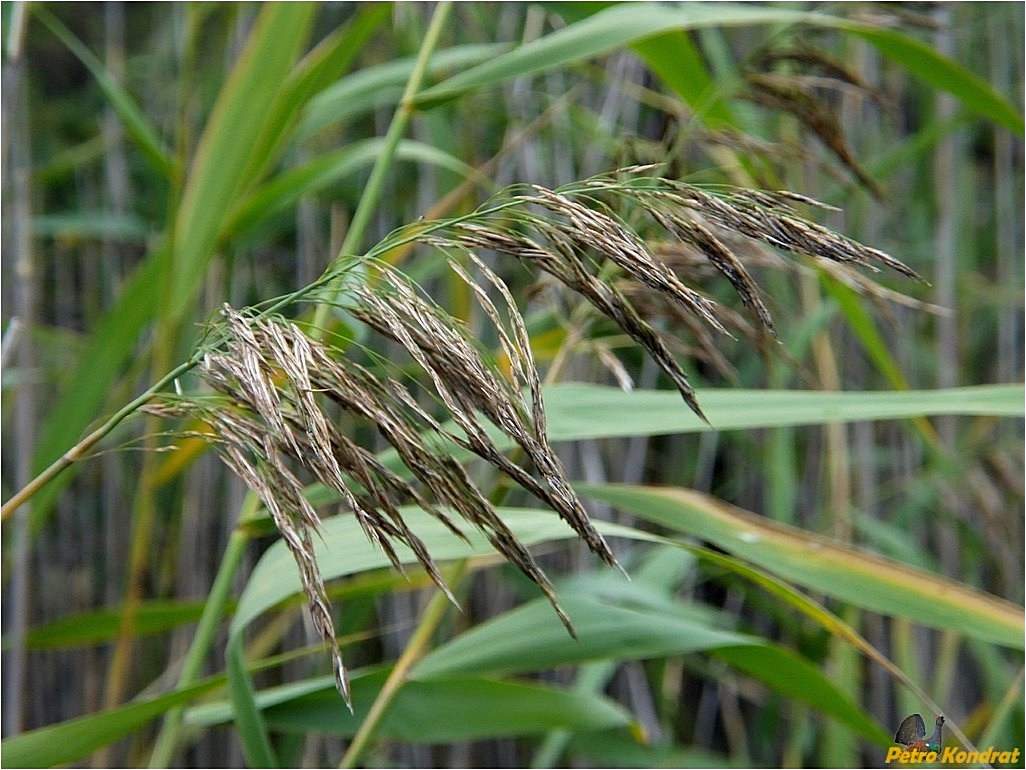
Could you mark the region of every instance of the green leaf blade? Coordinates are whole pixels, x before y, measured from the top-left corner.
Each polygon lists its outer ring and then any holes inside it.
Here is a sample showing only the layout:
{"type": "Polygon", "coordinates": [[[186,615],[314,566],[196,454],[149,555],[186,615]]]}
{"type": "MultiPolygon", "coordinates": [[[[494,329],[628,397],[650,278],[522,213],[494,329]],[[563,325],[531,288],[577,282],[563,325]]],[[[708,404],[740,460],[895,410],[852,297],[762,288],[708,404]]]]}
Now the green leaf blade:
{"type": "Polygon", "coordinates": [[[279,3],[263,7],[245,48],[219,97],[201,138],[186,183],[174,228],[176,253],[173,285],[170,289],[170,314],[180,318],[189,308],[226,223],[227,216],[240,194],[255,182],[246,170],[260,166],[258,152],[272,143],[272,136],[288,127],[274,108],[279,96],[279,91],[266,85],[285,81],[306,39],[316,6],[310,3],[279,3]]]}
{"type": "Polygon", "coordinates": [[[932,390],[900,391],[853,391],[849,392],[722,389],[698,391],[698,399],[711,424],[704,423],[685,408],[678,394],[670,391],[623,391],[617,388],[579,383],[561,383],[545,388],[544,396],[549,418],[549,435],[552,440],[574,440],[620,436],[665,435],[684,432],[742,430],[757,428],[840,423],[940,415],[990,415],[1016,418],[1023,416],[1026,391],[1021,383],[932,390]],[[602,420],[595,420],[596,413],[604,416],[602,420]]]}
{"type": "Polygon", "coordinates": [[[107,70],[103,64],[74,34],[43,6],[34,5],[31,11],[75,54],[91,73],[104,93],[128,134],[140,149],[148,162],[159,174],[170,181],[174,181],[178,173],[170,153],[164,146],[158,132],[132,97],[107,70]]]}
{"type": "Polygon", "coordinates": [[[131,703],[120,707],[30,731],[3,740],[0,744],[0,761],[6,767],[51,767],[80,761],[95,751],[128,735],[174,707],[192,701],[222,683],[215,679],[145,701],[131,703]]]}
{"type": "Polygon", "coordinates": [[[876,47],[881,53],[903,66],[907,72],[935,88],[953,94],[971,111],[1009,129],[1021,136],[1026,129],[1023,116],[1015,107],[1009,99],[1000,94],[988,83],[954,61],[942,55],[930,46],[896,30],[846,22],[842,22],[838,26],[866,40],[876,47]]]}
{"type": "Polygon", "coordinates": [[[931,627],[954,630],[971,637],[1015,649],[1023,649],[1024,624],[1022,607],[931,573],[911,567],[837,541],[765,519],[705,495],[685,489],[630,486],[581,484],[578,489],[584,494],[641,516],[646,520],[714,544],[741,559],[795,583],[869,610],[908,619],[931,627]]]}

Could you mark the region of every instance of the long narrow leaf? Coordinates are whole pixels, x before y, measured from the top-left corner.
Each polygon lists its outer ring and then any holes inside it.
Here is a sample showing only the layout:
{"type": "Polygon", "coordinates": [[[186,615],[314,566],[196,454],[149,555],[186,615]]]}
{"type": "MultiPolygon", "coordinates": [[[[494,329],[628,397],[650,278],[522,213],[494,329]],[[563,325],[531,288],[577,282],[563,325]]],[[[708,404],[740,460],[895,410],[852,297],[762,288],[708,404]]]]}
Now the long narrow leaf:
{"type": "Polygon", "coordinates": [[[384,4],[369,4],[356,12],[349,22],[327,38],[297,64],[275,91],[276,96],[263,123],[263,130],[255,142],[246,167],[239,175],[245,184],[263,177],[278,159],[282,150],[294,136],[294,129],[301,120],[306,105],[320,91],[339,78],[367,43],[375,31],[389,18],[389,7],[384,4]]]}
{"type": "Polygon", "coordinates": [[[244,655],[241,635],[230,638],[226,650],[226,666],[230,696],[239,737],[249,766],[265,768],[280,766],[270,743],[269,735],[261,713],[255,702],[255,695],[250,677],[244,666],[244,655]]]}
{"type": "Polygon", "coordinates": [[[545,403],[550,416],[549,433],[553,441],[622,436],[664,435],[682,432],[741,430],[768,427],[840,423],[937,415],[988,415],[1020,417],[1024,414],[1024,388],[1022,384],[995,385],[923,391],[840,392],[812,391],[734,390],[699,390],[698,398],[709,420],[708,425],[680,406],[678,394],[668,391],[623,391],[615,388],[577,383],[564,383],[545,388],[545,403]]]}
{"type": "MultiPolygon", "coordinates": [[[[354,516],[334,516],[324,520],[319,537],[315,543],[315,551],[324,580],[390,566],[389,560],[381,550],[368,541],[354,516]]],[[[238,634],[261,613],[300,591],[299,577],[293,560],[280,540],[271,546],[254,569],[240,598],[230,629],[232,634],[238,634]]],[[[404,507],[399,510],[436,560],[443,560],[494,556],[495,552],[484,535],[471,529],[466,532],[469,543],[460,540],[441,523],[416,507],[404,507]]],[[[574,535],[573,531],[553,514],[527,509],[499,508],[498,512],[527,546],[574,535]]],[[[416,556],[404,546],[396,543],[396,552],[403,563],[416,564],[416,556]]]]}
{"type": "MultiPolygon", "coordinates": [[[[62,649],[110,641],[116,636],[121,620],[121,609],[103,609],[75,615],[35,627],[28,632],[26,642],[29,650],[62,649]]],[[[138,609],[136,617],[136,634],[143,635],[164,632],[199,620],[204,604],[199,601],[177,601],[155,600],[142,603],[138,609]]]]}
{"type": "MultiPolygon", "coordinates": [[[[737,389],[700,390],[697,395],[710,423],[704,423],[688,410],[681,408],[679,394],[671,391],[623,391],[617,388],[580,383],[556,383],[543,390],[550,440],[560,441],[635,436],[667,435],[705,431],[720,431],[911,418],[935,415],[983,415],[1021,417],[1026,409],[1026,390],[1022,384],[993,385],[921,391],[886,391],[850,392],[749,390],[737,389]],[[594,419],[601,413],[603,420],[594,419]]],[[[381,454],[384,462],[399,472],[403,472],[393,449],[381,454]]],[[[496,429],[492,431],[493,441],[502,449],[510,448],[511,442],[496,429]]],[[[462,460],[469,454],[453,444],[443,449],[462,460]]],[[[323,503],[319,486],[310,489],[323,503]]]]}
{"type": "Polygon", "coordinates": [[[551,611],[542,600],[535,600],[476,627],[428,654],[414,667],[413,679],[426,680],[463,675],[485,675],[498,676],[544,670],[558,666],[608,658],[642,659],[707,650],[718,647],[750,643],[751,638],[712,627],[701,619],[669,615],[665,612],[636,607],[622,607],[608,600],[560,592],[561,604],[573,620],[578,639],[571,638],[559,623],[552,623],[551,611]]]}
{"type": "Polygon", "coordinates": [[[972,111],[1022,134],[1023,118],[1010,101],[963,67],[902,33],[828,14],[762,6],[695,2],[674,6],[644,3],[626,3],[605,8],[584,19],[453,77],[423,92],[418,98],[418,105],[427,108],[457,97],[470,90],[490,86],[515,77],[587,60],[668,32],[703,28],[773,24],[804,24],[839,29],[861,36],[914,75],[935,87],[952,93],[972,111]]]}
{"type": "MultiPolygon", "coordinates": [[[[308,163],[284,172],[246,197],[231,216],[227,229],[235,235],[243,233],[268,217],[293,205],[304,195],[312,194],[373,164],[384,144],[384,138],[374,138],[355,142],[337,151],[321,155],[308,163]]],[[[429,145],[411,140],[401,140],[396,153],[397,159],[426,163],[449,169],[465,177],[473,177],[476,173],[474,169],[453,156],[429,145]]]]}
{"type": "Polygon", "coordinates": [[[178,174],[170,153],[164,146],[159,134],[132,97],[110,74],[100,60],[43,5],[31,5],[33,14],[51,30],[82,62],[94,77],[120,119],[127,133],[138,146],[149,163],[164,177],[173,182],[178,174]]]}
{"type": "MultiPolygon", "coordinates": [[[[327,127],[343,121],[349,121],[376,108],[396,104],[413,69],[414,58],[405,58],[362,69],[326,88],[308,103],[297,131],[299,138],[307,138],[327,127]]],[[[494,58],[510,49],[509,44],[477,44],[459,46],[437,52],[432,58],[427,71],[428,76],[437,76],[451,70],[460,71],[494,58]]]]}
{"type": "Polygon", "coordinates": [[[573,640],[548,617],[549,611],[539,599],[470,630],[427,655],[414,669],[414,680],[429,680],[473,673],[496,675],[539,670],[590,660],[640,659],[702,651],[715,654],[791,697],[817,708],[880,744],[888,745],[889,735],[810,663],[760,639],[711,628],[705,621],[690,616],[689,609],[678,602],[663,602],[656,606],[619,603],[609,597],[594,598],[561,591],[561,602],[574,621],[579,639],[573,640]]]}
{"type": "Polygon", "coordinates": [[[103,747],[130,734],[141,726],[163,714],[171,708],[191,701],[223,683],[219,677],[172,693],[20,734],[3,740],[0,744],[0,762],[6,767],[50,767],[77,762],[103,747]]]}
{"type": "Polygon", "coordinates": [[[316,6],[310,3],[276,3],[263,7],[247,43],[226,85],[222,90],[201,138],[186,184],[175,225],[175,284],[169,287],[172,317],[178,317],[189,308],[223,228],[227,216],[240,194],[254,181],[244,175],[259,150],[268,146],[268,135],[285,127],[273,109],[279,96],[277,90],[267,86],[286,79],[306,39],[316,6]]]}
{"type": "Polygon", "coordinates": [[[884,55],[904,67],[910,74],[939,90],[949,92],[960,100],[966,108],[979,115],[1006,127],[1020,135],[1024,133],[1024,118],[1008,98],[1000,94],[988,83],[954,61],[938,53],[935,49],[896,30],[840,20],[838,26],[870,42],[884,55]]]}
{"type": "MultiPolygon", "coordinates": [[[[630,717],[620,706],[601,696],[586,696],[547,686],[477,677],[456,677],[425,682],[409,681],[393,702],[378,731],[381,738],[424,743],[439,743],[537,734],[551,729],[594,730],[622,727],[630,723],[630,717]]],[[[353,737],[388,675],[388,670],[353,671],[352,688],[355,714],[350,714],[338,696],[332,677],[320,677],[261,692],[256,698],[268,726],[283,732],[307,733],[313,731],[344,737],[353,737]]],[[[226,723],[234,717],[229,703],[215,702],[190,709],[185,720],[190,724],[207,726],[226,723]]]]}
{"type": "Polygon", "coordinates": [[[678,488],[583,484],[578,486],[587,495],[629,511],[651,522],[706,540],[742,559],[793,582],[869,610],[910,619],[935,628],[956,630],[971,637],[1023,650],[1023,607],[949,580],[818,535],[770,521],[706,495],[678,488]]]}
{"type": "Polygon", "coordinates": [[[787,22],[794,23],[806,19],[807,14],[779,9],[723,4],[690,3],[685,6],[672,7],[642,3],[626,3],[609,7],[547,36],[520,46],[506,54],[460,73],[421,93],[417,100],[419,106],[427,108],[456,97],[470,90],[493,85],[515,77],[544,71],[557,67],[586,60],[665,32],[703,27],[787,22]]]}

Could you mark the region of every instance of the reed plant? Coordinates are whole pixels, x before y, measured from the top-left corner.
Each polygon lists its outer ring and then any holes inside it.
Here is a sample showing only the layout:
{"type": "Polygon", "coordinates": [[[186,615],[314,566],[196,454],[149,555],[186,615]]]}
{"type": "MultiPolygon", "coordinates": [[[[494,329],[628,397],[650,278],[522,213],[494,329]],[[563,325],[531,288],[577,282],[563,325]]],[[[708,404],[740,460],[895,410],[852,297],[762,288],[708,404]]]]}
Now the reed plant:
{"type": "Polygon", "coordinates": [[[943,36],[961,20],[1014,38],[1022,9],[943,6],[930,18],[880,9],[644,4],[456,7],[446,4],[183,6],[139,12],[115,5],[88,19],[54,5],[4,6],[7,254],[19,259],[4,336],[5,404],[4,509],[5,675],[3,762],[13,765],[297,765],[836,764],[879,762],[906,714],[946,715],[944,740],[966,748],[1022,745],[1021,434],[1021,218],[1022,107],[1008,97],[1022,70],[977,60],[943,36]],[[898,189],[924,190],[924,157],[968,182],[967,130],[994,156],[989,193],[966,220],[968,258],[933,238],[930,207],[898,189]],[[54,52],[86,73],[104,118],[98,137],[66,146],[39,90],[72,96],[39,63],[54,52]],[[931,121],[889,145],[888,111],[931,121]],[[155,90],[134,79],[170,60],[177,75],[155,90]],[[961,313],[978,313],[990,332],[980,341],[961,313]],[[75,302],[66,301],[67,262],[77,267],[75,302]]]}

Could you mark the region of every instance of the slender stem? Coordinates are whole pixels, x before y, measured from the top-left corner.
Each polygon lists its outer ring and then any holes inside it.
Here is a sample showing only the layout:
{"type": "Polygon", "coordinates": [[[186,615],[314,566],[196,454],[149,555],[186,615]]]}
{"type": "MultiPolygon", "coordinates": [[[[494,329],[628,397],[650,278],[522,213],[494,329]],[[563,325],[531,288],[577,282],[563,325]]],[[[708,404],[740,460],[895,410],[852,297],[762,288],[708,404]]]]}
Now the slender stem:
{"type": "MultiPolygon", "coordinates": [[[[384,178],[395,155],[395,151],[409,121],[412,99],[420,87],[428,59],[436,44],[450,3],[444,1],[437,8],[416,64],[386,138],[385,147],[377,159],[369,181],[341,250],[342,255],[356,250],[362,240],[373,209],[380,198],[384,178]]],[[[233,533],[195,635],[190,646],[179,680],[179,687],[192,683],[199,674],[202,662],[213,640],[213,636],[227,600],[231,581],[238,567],[248,539],[241,528],[233,533]]],[[[168,713],[151,757],[150,767],[161,767],[169,764],[178,741],[184,710],[176,709],[168,713]]],[[[363,742],[369,739],[394,694],[375,704],[363,742]]],[[[322,334],[331,305],[320,304],[315,316],[313,334],[322,334]]],[[[275,303],[267,312],[271,312],[323,283],[319,281],[275,303]]],[[[426,632],[422,646],[426,644],[444,609],[445,596],[439,594],[435,599],[441,598],[443,606],[438,609],[439,618],[426,632]]],[[[245,508],[255,509],[257,500],[251,492],[244,503],[245,508]]],[[[397,691],[402,679],[397,679],[392,687],[397,691]]],[[[245,521],[246,515],[242,514],[239,521],[245,521]]]]}
{"type": "MultiPolygon", "coordinates": [[[[339,764],[339,768],[351,768],[356,766],[377,730],[390,705],[406,681],[411,668],[423,655],[450,605],[448,598],[442,591],[435,591],[412,636],[392,670],[339,764]]],[[[467,572],[469,559],[461,559],[454,564],[447,583],[455,588],[467,572]]]]}
{"type": "MultiPolygon", "coordinates": [[[[158,466],[157,439],[161,418],[155,415],[147,415],[143,431],[145,444],[137,491],[134,496],[127,569],[121,606],[119,628],[107,672],[104,700],[104,708],[113,708],[121,702],[129,681],[135,645],[137,616],[143,597],[157,513],[157,504],[155,496],[154,475],[158,466]]],[[[170,366],[174,353],[175,329],[163,307],[158,312],[158,318],[155,328],[151,370],[155,377],[170,366]]],[[[97,768],[109,764],[111,746],[107,746],[95,758],[97,768]]]]}
{"type": "Polygon", "coordinates": [[[1021,667],[1017,675],[1011,679],[1006,692],[997,705],[990,713],[987,726],[977,741],[979,746],[993,746],[1001,730],[1009,718],[1011,712],[1023,701],[1021,696],[1026,670],[1021,667]]]}
{"type": "MultiPolygon", "coordinates": [[[[414,68],[387,134],[384,148],[377,159],[341,249],[341,255],[353,252],[362,240],[373,209],[380,198],[385,175],[394,159],[398,144],[409,122],[413,109],[413,100],[423,80],[428,60],[437,43],[443,23],[451,7],[451,1],[445,0],[437,6],[414,68]]],[[[137,398],[120,409],[102,425],[69,450],[0,507],[0,521],[4,520],[86,452],[130,414],[135,411],[175,378],[192,368],[198,360],[194,358],[171,371],[137,398]]],[[[283,306],[321,285],[321,280],[281,299],[270,310],[283,306]]],[[[315,317],[315,332],[325,325],[330,308],[329,304],[320,304],[315,317]]]]}
{"type": "MultiPolygon", "coordinates": [[[[6,501],[0,508],[0,521],[6,521],[18,508],[29,500],[68,467],[81,458],[125,419],[144,405],[158,393],[162,391],[176,379],[195,367],[201,359],[201,355],[197,353],[171,370],[136,398],[119,409],[100,426],[68,450],[59,458],[6,501]]],[[[270,313],[282,308],[323,285],[324,280],[319,279],[313,283],[279,299],[264,311],[270,313]]]]}
{"type": "MultiPolygon", "coordinates": [[[[413,100],[423,80],[429,58],[436,46],[451,5],[450,0],[444,0],[436,8],[402,99],[387,133],[384,148],[377,159],[341,250],[341,254],[353,253],[363,239],[372,213],[380,198],[385,178],[393,162],[398,145],[409,123],[413,110],[413,100]]],[[[179,678],[179,686],[191,683],[198,675],[228,598],[231,581],[241,561],[247,539],[243,530],[237,528],[230,540],[179,678]]],[[[3,505],[0,518],[5,519],[115,428],[123,420],[142,406],[177,377],[196,365],[198,355],[171,371],[138,397],[120,409],[98,428],[79,442],[3,505]]],[[[390,679],[361,731],[363,735],[346,756],[357,757],[373,734],[387,707],[404,680],[406,672],[427,644],[433,631],[444,614],[446,598],[440,593],[434,597],[423,622],[396,669],[397,673],[390,679]]],[[[168,714],[151,758],[150,766],[167,766],[174,752],[180,732],[183,711],[177,708],[168,714]]],[[[314,324],[316,329],[324,328],[330,306],[322,303],[318,308],[314,324]]],[[[256,507],[256,498],[251,494],[245,503],[245,507],[256,507]]],[[[457,566],[454,583],[467,567],[464,563],[457,566]]],[[[276,307],[297,297],[302,291],[277,303],[276,307]]]]}
{"type": "Polygon", "coordinates": [[[76,444],[9,499],[0,509],[0,520],[5,520],[16,510],[69,466],[79,459],[127,417],[142,406],[175,379],[194,367],[198,360],[194,357],[176,367],[136,398],[117,411],[99,427],[76,444]]]}
{"type": "MultiPolygon", "coordinates": [[[[355,767],[387,712],[388,707],[394,699],[405,682],[412,667],[421,657],[442,619],[449,604],[448,597],[441,590],[436,590],[405,649],[393,668],[340,763],[339,768],[355,767]]],[[[446,582],[454,594],[459,584],[467,574],[470,560],[465,558],[455,562],[446,582]]],[[[497,506],[502,504],[510,490],[508,481],[499,480],[489,496],[490,504],[497,506]]],[[[513,451],[515,457],[524,450],[517,446],[513,451]]]]}
{"type": "MultiPolygon", "coordinates": [[[[233,580],[245,553],[249,538],[243,526],[238,526],[231,535],[205,605],[195,634],[192,639],[178,679],[178,687],[182,688],[196,681],[201,671],[203,662],[212,643],[229,598],[233,580]]],[[[184,704],[168,711],[151,755],[149,768],[169,767],[178,741],[185,710],[184,704]]],[[[256,499],[253,498],[252,508],[256,508],[256,499]]],[[[246,519],[244,514],[240,519],[240,523],[246,519]]]]}
{"type": "MultiPolygon", "coordinates": [[[[355,253],[363,239],[372,214],[380,200],[386,175],[392,166],[399,143],[406,130],[414,109],[413,101],[423,81],[429,59],[436,47],[446,18],[451,8],[451,0],[443,0],[436,7],[403,94],[386,134],[383,148],[376,160],[340,250],[339,256],[355,253]]],[[[327,321],[331,306],[325,303],[318,306],[313,323],[315,329],[323,328],[327,321]]]]}
{"type": "MultiPolygon", "coordinates": [[[[37,265],[39,256],[33,249],[32,224],[31,151],[30,107],[25,58],[18,53],[6,64],[4,76],[15,109],[3,115],[3,129],[13,135],[10,157],[13,162],[4,168],[3,185],[11,187],[9,223],[15,255],[14,284],[16,318],[24,330],[33,329],[38,321],[40,276],[37,265]]],[[[23,732],[28,665],[27,638],[31,576],[29,518],[26,510],[14,520],[5,552],[10,567],[10,593],[5,593],[11,612],[5,619],[5,648],[3,688],[3,734],[9,736],[23,732]]],[[[15,443],[20,450],[14,453],[14,472],[17,483],[22,484],[32,476],[31,458],[38,439],[36,422],[39,404],[36,385],[27,378],[19,381],[16,391],[15,443]]],[[[34,371],[37,359],[36,347],[26,334],[14,351],[18,367],[25,372],[34,371]]],[[[11,40],[20,50],[26,17],[22,12],[17,20],[19,26],[11,40]]],[[[5,347],[5,354],[13,349],[5,347]]]]}

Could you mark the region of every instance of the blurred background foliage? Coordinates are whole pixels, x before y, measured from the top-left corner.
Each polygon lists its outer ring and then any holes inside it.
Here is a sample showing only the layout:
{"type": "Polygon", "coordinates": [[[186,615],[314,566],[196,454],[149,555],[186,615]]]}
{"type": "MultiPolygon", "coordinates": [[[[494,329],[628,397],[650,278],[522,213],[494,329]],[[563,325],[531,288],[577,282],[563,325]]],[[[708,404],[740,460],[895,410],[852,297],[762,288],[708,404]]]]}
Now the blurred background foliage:
{"type": "MultiPolygon", "coordinates": [[[[330,503],[321,558],[353,677],[356,716],[349,716],[331,683],[329,661],[302,611],[295,569],[244,488],[199,441],[168,438],[169,424],[136,416],[3,522],[3,760],[8,766],[89,763],[99,766],[359,763],[371,766],[846,766],[878,763],[904,715],[942,709],[963,744],[1023,747],[1023,5],[1010,3],[682,4],[532,3],[132,4],[3,4],[3,497],[9,498],[101,421],[186,358],[210,314],[226,301],[240,308],[310,284],[344,245],[357,255],[406,222],[467,213],[501,186],[524,181],[553,187],[634,162],[665,162],[664,174],[699,184],[795,190],[840,208],[812,215],[831,228],[901,258],[930,283],[881,274],[876,281],[740,243],[774,315],[781,345],[755,334],[739,309],[732,339],[714,338],[667,311],[662,318],[716,431],[695,420],[640,353],[613,328],[517,265],[492,261],[522,304],[540,367],[560,373],[547,395],[553,441],[634,579],[630,584],[601,567],[523,492],[505,498],[507,520],[540,554],[582,639],[574,643],[530,585],[478,543],[465,546],[422,524],[436,555],[471,573],[458,583],[463,612],[437,605],[422,573],[400,577],[330,503]],[[413,669],[388,678],[397,659],[413,669]]],[[[387,257],[474,329],[467,290],[431,252],[396,249],[387,257]]],[[[691,286],[736,309],[728,284],[672,244],[655,244],[691,286]]],[[[323,315],[328,331],[355,333],[344,314],[323,315]]]]}

